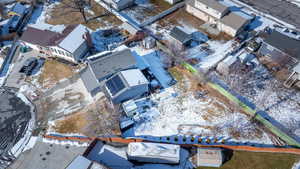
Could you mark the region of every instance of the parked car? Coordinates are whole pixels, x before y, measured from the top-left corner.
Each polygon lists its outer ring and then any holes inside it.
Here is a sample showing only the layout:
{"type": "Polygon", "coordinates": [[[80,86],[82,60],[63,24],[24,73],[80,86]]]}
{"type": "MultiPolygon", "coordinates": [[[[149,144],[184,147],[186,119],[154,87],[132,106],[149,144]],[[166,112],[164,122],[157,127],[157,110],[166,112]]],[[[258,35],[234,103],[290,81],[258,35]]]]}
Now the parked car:
{"type": "Polygon", "coordinates": [[[38,59],[33,57],[29,58],[28,58],[23,65],[19,72],[21,73],[25,73],[27,76],[31,75],[31,74],[34,69],[38,64],[38,59]]]}

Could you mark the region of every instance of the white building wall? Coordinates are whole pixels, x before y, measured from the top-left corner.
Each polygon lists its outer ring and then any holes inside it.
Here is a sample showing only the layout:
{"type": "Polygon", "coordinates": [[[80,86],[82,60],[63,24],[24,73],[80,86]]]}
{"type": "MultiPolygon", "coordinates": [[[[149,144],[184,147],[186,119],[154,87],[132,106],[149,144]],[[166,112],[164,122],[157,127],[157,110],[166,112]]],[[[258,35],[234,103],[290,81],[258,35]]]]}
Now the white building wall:
{"type": "Polygon", "coordinates": [[[31,48],[34,50],[39,51],[40,50],[37,45],[36,45],[22,41],[21,44],[31,48]]]}
{"type": "Polygon", "coordinates": [[[218,25],[218,29],[223,32],[224,32],[229,35],[233,37],[234,37],[238,34],[239,30],[237,30],[226,25],[222,23],[219,23],[218,25]]]}
{"type": "Polygon", "coordinates": [[[54,57],[58,57],[72,62],[76,62],[72,54],[63,49],[56,46],[51,46],[53,47],[50,47],[51,52],[54,57]]]}
{"type": "Polygon", "coordinates": [[[195,7],[202,11],[204,11],[208,14],[218,19],[221,19],[223,15],[224,14],[220,12],[209,7],[202,3],[198,1],[195,1],[195,7]]]}
{"type": "Polygon", "coordinates": [[[171,4],[174,4],[181,1],[182,0],[164,0],[167,2],[171,4]]]}
{"type": "Polygon", "coordinates": [[[196,17],[206,22],[210,21],[209,20],[209,15],[208,15],[205,13],[188,4],[186,6],[186,11],[196,17]]]}

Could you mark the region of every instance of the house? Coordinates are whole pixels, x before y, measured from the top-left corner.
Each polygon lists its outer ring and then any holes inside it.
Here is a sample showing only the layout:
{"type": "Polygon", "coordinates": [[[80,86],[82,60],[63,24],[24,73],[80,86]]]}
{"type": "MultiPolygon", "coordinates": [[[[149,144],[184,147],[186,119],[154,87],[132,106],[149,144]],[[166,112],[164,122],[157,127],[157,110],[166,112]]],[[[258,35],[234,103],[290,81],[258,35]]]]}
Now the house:
{"type": "Polygon", "coordinates": [[[220,23],[218,27],[218,29],[233,37],[234,37],[243,31],[250,23],[253,18],[253,17],[243,12],[239,11],[235,11],[227,14],[223,17],[221,18],[220,23]]]}
{"type": "Polygon", "coordinates": [[[221,149],[211,148],[198,148],[197,151],[197,167],[219,167],[223,164],[224,160],[224,158],[223,153],[221,149]]]}
{"type": "Polygon", "coordinates": [[[170,36],[171,42],[173,42],[176,48],[177,47],[181,49],[185,49],[183,48],[185,47],[191,43],[192,39],[192,35],[181,28],[177,26],[175,27],[171,30],[171,31],[169,35],[170,36]]]}
{"type": "Polygon", "coordinates": [[[77,63],[83,60],[89,49],[87,39],[89,35],[89,31],[84,25],[78,24],[80,25],[70,25],[65,28],[62,32],[56,32],[49,30],[45,30],[33,27],[29,27],[25,30],[20,39],[20,43],[25,46],[27,46],[39,52],[40,56],[47,57],[55,57],[63,59],[68,61],[77,63]]]}
{"type": "Polygon", "coordinates": [[[127,70],[121,71],[105,81],[103,88],[105,93],[110,100],[114,103],[120,103],[134,98],[138,98],[140,97],[149,91],[148,87],[149,83],[145,76],[143,74],[139,69],[131,69],[127,70]]]}
{"type": "Polygon", "coordinates": [[[122,10],[131,6],[134,5],[134,0],[104,0],[105,2],[106,3],[111,7],[118,11],[122,10]]]}
{"type": "Polygon", "coordinates": [[[286,68],[291,69],[300,62],[300,40],[287,36],[276,30],[266,29],[268,30],[266,30],[260,34],[260,36],[263,40],[260,48],[258,51],[259,56],[264,56],[264,59],[268,61],[269,62],[273,62],[274,64],[273,68],[288,67],[286,68]]]}
{"type": "Polygon", "coordinates": [[[95,96],[100,90],[101,92],[101,86],[103,86],[105,80],[120,71],[131,69],[138,68],[136,59],[132,54],[129,48],[124,50],[113,52],[105,52],[105,53],[101,55],[92,56],[89,58],[93,58],[88,61],[87,66],[84,70],[80,72],[81,76],[86,88],[90,92],[92,96],[95,96]]]}
{"type": "Polygon", "coordinates": [[[164,164],[162,163],[169,164],[178,164],[180,160],[180,146],[178,145],[169,144],[153,143],[133,142],[128,144],[127,153],[128,159],[134,161],[140,162],[157,163],[164,164]]]}
{"type": "Polygon", "coordinates": [[[27,9],[26,7],[19,2],[18,2],[13,6],[12,10],[8,12],[8,16],[11,17],[16,15],[22,17],[25,13],[27,9]]]}
{"type": "Polygon", "coordinates": [[[192,0],[187,3],[186,7],[186,11],[196,17],[204,21],[214,25],[221,31],[226,33],[231,36],[234,37],[237,35],[246,28],[246,26],[250,23],[253,18],[253,17],[241,11],[237,11],[231,12],[228,4],[224,3],[224,1],[214,0],[192,0]]]}
{"type": "Polygon", "coordinates": [[[174,4],[179,2],[183,0],[164,0],[167,2],[171,4],[174,4]]]}

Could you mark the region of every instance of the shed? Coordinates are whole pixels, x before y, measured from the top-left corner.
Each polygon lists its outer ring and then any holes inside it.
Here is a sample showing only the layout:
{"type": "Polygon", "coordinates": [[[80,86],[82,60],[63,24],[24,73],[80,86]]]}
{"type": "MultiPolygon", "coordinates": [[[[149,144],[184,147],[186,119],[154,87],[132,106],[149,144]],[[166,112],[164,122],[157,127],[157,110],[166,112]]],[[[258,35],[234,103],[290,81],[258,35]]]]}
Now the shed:
{"type": "Polygon", "coordinates": [[[173,28],[170,33],[170,37],[174,40],[175,40],[177,44],[184,46],[185,46],[191,43],[192,39],[192,34],[188,33],[184,30],[181,28],[177,26],[173,28]]]}
{"type": "Polygon", "coordinates": [[[213,148],[198,148],[197,151],[197,167],[201,166],[210,167],[220,167],[223,163],[224,159],[222,150],[221,149],[213,148]]]}
{"type": "Polygon", "coordinates": [[[148,86],[149,82],[143,74],[139,69],[128,69],[130,70],[121,71],[105,81],[105,83],[103,87],[106,94],[108,98],[110,98],[113,103],[119,103],[135,98],[139,98],[144,94],[148,92],[148,86]]]}
{"type": "Polygon", "coordinates": [[[178,164],[180,160],[180,146],[178,145],[169,144],[153,143],[148,143],[140,142],[142,143],[134,142],[133,143],[129,143],[127,151],[127,155],[129,160],[137,161],[140,162],[159,163],[178,164]]]}
{"type": "Polygon", "coordinates": [[[89,169],[92,164],[92,161],[91,161],[84,157],[80,155],[76,157],[65,169],[89,169]]]}

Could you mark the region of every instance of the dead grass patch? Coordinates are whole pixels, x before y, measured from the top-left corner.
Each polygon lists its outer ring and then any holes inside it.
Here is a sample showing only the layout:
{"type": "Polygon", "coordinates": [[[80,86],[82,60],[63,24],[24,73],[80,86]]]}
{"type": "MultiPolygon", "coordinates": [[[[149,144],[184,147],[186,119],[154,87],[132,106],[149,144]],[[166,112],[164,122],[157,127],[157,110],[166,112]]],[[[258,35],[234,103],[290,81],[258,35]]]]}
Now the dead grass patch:
{"type": "Polygon", "coordinates": [[[157,0],[150,0],[150,4],[151,2],[154,6],[155,4],[155,8],[160,11],[164,11],[172,7],[172,5],[165,1],[157,0]]]}
{"type": "Polygon", "coordinates": [[[190,25],[196,29],[199,29],[200,32],[201,30],[199,28],[201,25],[205,23],[205,22],[201,20],[186,12],[184,8],[180,8],[180,9],[168,15],[162,19],[158,21],[158,24],[163,27],[167,27],[171,25],[179,26],[179,25],[183,26],[180,24],[184,23],[188,25],[190,25]]]}
{"type": "Polygon", "coordinates": [[[86,118],[86,113],[79,112],[72,115],[66,117],[65,119],[57,121],[55,124],[54,128],[56,132],[63,133],[82,133],[82,129],[88,124],[88,122],[86,118]]]}
{"type": "MultiPolygon", "coordinates": [[[[93,15],[90,13],[86,12],[87,19],[88,18],[90,18],[98,16],[105,14],[109,14],[107,15],[90,21],[86,24],[80,12],[71,12],[74,10],[70,8],[66,8],[62,7],[64,6],[63,4],[59,4],[54,7],[53,8],[49,13],[51,17],[47,19],[47,23],[54,25],[63,24],[83,24],[90,28],[90,29],[94,30],[100,27],[114,26],[118,26],[122,23],[119,19],[112,14],[110,13],[104,8],[93,0],[92,0],[91,11],[95,14],[93,15]]],[[[67,2],[70,0],[63,0],[67,2]]]]}
{"type": "Polygon", "coordinates": [[[52,60],[46,60],[46,61],[43,67],[41,75],[39,77],[38,81],[42,86],[43,87],[48,87],[52,85],[65,78],[69,78],[70,77],[74,74],[72,68],[69,66],[63,63],[50,59],[52,60]]]}

